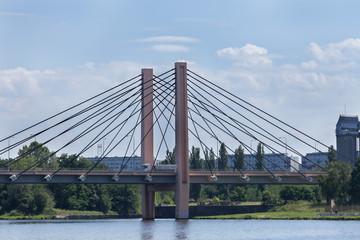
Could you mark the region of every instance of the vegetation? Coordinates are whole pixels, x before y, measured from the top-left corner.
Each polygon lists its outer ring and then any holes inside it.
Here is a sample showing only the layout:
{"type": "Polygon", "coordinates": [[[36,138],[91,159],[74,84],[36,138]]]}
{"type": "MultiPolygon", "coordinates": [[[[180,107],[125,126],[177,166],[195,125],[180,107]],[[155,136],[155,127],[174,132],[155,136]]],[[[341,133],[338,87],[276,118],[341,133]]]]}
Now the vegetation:
{"type": "Polygon", "coordinates": [[[321,191],[329,204],[333,198],[337,204],[344,204],[347,202],[348,198],[349,186],[351,169],[349,165],[345,163],[341,162],[328,162],[326,167],[328,171],[328,176],[326,177],[321,176],[319,179],[319,183],[321,188],[321,191]]]}
{"type": "Polygon", "coordinates": [[[353,170],[351,174],[351,177],[349,185],[350,185],[349,193],[351,197],[351,201],[356,203],[360,203],[360,158],[359,158],[355,165],[353,170]]]}
{"type": "Polygon", "coordinates": [[[317,215],[323,211],[323,207],[321,205],[308,202],[309,201],[296,201],[298,202],[293,202],[280,206],[276,206],[272,208],[266,212],[253,213],[237,214],[225,215],[202,217],[195,217],[198,219],[278,219],[291,220],[289,219],[298,220],[306,219],[317,220],[360,220],[360,216],[351,216],[335,215],[323,216],[317,215]]]}
{"type": "MultiPolygon", "coordinates": [[[[247,185],[225,184],[190,184],[190,198],[198,202],[205,201],[215,204],[232,201],[238,204],[246,202],[259,202],[264,205],[275,204],[286,204],[282,207],[274,207],[270,213],[263,214],[243,215],[235,216],[241,218],[255,218],[290,217],[283,212],[288,212],[293,218],[307,218],[314,215],[314,210],[324,199],[329,203],[332,198],[337,204],[360,203],[360,158],[356,164],[351,174],[351,167],[344,163],[338,163],[331,147],[329,147],[329,160],[326,167],[329,173],[327,177],[320,177],[319,186],[297,185],[247,185]],[[292,205],[295,200],[296,204],[292,205]]],[[[40,218],[56,214],[63,209],[70,211],[87,211],[105,214],[114,213],[124,215],[140,213],[140,185],[126,185],[76,184],[20,185],[0,185],[0,214],[9,218],[19,216],[36,216],[40,218]]],[[[18,152],[23,158],[14,161],[12,169],[32,168],[38,162],[37,169],[55,169],[61,167],[65,169],[88,169],[94,164],[85,158],[74,155],[63,154],[57,157],[45,146],[35,141],[28,146],[24,146],[18,152]],[[28,153],[35,149],[35,153],[28,153]]],[[[215,168],[215,155],[213,150],[205,150],[205,161],[200,158],[200,149],[193,146],[189,157],[191,169],[199,170],[205,168],[215,168]]],[[[155,194],[155,203],[171,205],[175,202],[173,192],[160,192],[155,194]]],[[[225,144],[222,143],[219,150],[218,168],[222,170],[227,169],[228,156],[225,144]]],[[[244,150],[240,145],[235,151],[235,169],[244,169],[244,150]]],[[[259,142],[256,166],[258,170],[264,168],[264,146],[259,142]]],[[[175,160],[175,147],[172,152],[166,151],[166,158],[163,163],[172,164],[175,160]]],[[[4,170],[8,167],[5,160],[0,160],[0,165],[4,170]]],[[[96,169],[102,169],[107,167],[99,164],[96,169]]]]}
{"type": "Polygon", "coordinates": [[[235,169],[242,170],[246,169],[245,168],[245,155],[244,150],[241,145],[236,149],[235,150],[234,163],[235,169]]]}
{"type": "Polygon", "coordinates": [[[218,160],[218,169],[220,170],[224,170],[228,168],[227,165],[228,167],[228,154],[226,150],[226,147],[224,143],[221,143],[219,151],[219,154],[220,158],[218,160]]]}
{"type": "MultiPolygon", "coordinates": [[[[99,211],[103,213],[115,212],[122,215],[128,215],[140,212],[140,187],[136,185],[124,185],[76,184],[54,184],[46,185],[24,184],[17,184],[15,185],[0,185],[0,192],[1,214],[17,216],[24,215],[54,214],[55,208],[60,209],[87,211],[99,211]]],[[[20,169],[33,168],[35,163],[38,163],[37,170],[46,169],[56,169],[60,167],[64,169],[88,169],[95,164],[85,158],[74,155],[63,154],[57,158],[54,153],[50,152],[48,148],[37,142],[32,142],[29,146],[25,145],[18,152],[22,158],[15,159],[13,164],[11,165],[12,169],[20,169]]],[[[3,160],[0,164],[3,169],[7,169],[6,161],[3,160]]],[[[103,169],[108,167],[100,164],[94,169],[103,169]]]]}
{"type": "Polygon", "coordinates": [[[265,157],[264,146],[260,143],[258,143],[257,148],[257,152],[255,157],[256,159],[256,166],[255,166],[257,170],[264,170],[264,155],[265,157]]]}

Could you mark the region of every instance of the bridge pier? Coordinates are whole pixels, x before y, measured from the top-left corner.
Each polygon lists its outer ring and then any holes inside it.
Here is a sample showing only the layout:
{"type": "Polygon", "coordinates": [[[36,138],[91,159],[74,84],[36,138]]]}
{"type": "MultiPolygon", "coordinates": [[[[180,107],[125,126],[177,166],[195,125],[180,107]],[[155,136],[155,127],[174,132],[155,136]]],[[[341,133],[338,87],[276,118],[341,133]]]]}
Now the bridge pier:
{"type": "MultiPolygon", "coordinates": [[[[141,139],[143,140],[141,146],[141,164],[150,164],[151,168],[153,164],[153,106],[153,69],[142,69],[142,108],[141,117],[142,121],[141,126],[141,139]]],[[[142,219],[155,219],[155,205],[154,201],[155,197],[155,192],[150,190],[148,185],[142,184],[141,188],[142,202],[142,219]]]]}
{"type": "Polygon", "coordinates": [[[188,116],[187,93],[187,66],[185,62],[176,62],[175,65],[175,79],[176,89],[175,95],[176,99],[175,114],[175,160],[177,168],[175,198],[176,198],[175,217],[177,219],[187,219],[189,216],[189,191],[190,187],[189,174],[188,131],[188,116]]]}

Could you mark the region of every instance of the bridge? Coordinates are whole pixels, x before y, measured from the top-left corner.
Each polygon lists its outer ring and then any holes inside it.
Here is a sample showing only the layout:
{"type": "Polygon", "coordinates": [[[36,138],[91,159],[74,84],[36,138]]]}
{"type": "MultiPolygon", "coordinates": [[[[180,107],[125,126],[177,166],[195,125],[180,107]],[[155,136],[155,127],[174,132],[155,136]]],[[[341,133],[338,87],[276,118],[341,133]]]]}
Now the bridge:
{"type": "Polygon", "coordinates": [[[327,175],[325,168],[310,159],[306,159],[317,166],[318,172],[301,172],[297,167],[298,161],[289,157],[281,152],[280,148],[306,158],[298,149],[277,137],[280,132],[300,143],[317,151],[321,151],[308,142],[317,142],[319,146],[328,148],[328,146],[262,110],[194,72],[188,69],[186,62],[176,62],[174,68],[159,75],[153,75],[153,69],[142,69],[141,74],[97,95],[46,119],[0,140],[3,145],[0,154],[8,154],[8,159],[0,165],[0,183],[11,184],[28,184],[32,183],[45,184],[69,183],[84,184],[96,183],[105,184],[141,184],[143,219],[155,219],[154,202],[155,191],[175,191],[177,219],[188,218],[189,192],[190,184],[318,184],[318,177],[327,175]],[[68,162],[57,169],[50,170],[39,167],[47,164],[58,152],[66,150],[69,146],[86,142],[81,151],[77,152],[74,161],[97,143],[111,138],[106,149],[104,145],[98,159],[90,169],[82,170],[66,170],[68,162]],[[57,150],[41,158],[23,169],[10,169],[24,158],[38,154],[37,150],[49,143],[55,143],[60,146],[57,150]],[[122,147],[124,160],[118,171],[98,170],[97,166],[110,154],[122,147]],[[171,152],[170,146],[174,146],[174,160],[176,164],[174,171],[159,171],[153,168],[161,158],[161,152],[171,152]],[[150,166],[150,171],[123,171],[126,165],[139,148],[141,151],[141,163],[150,166]],[[16,157],[11,159],[9,152],[36,137],[45,139],[41,143],[30,147],[16,157]],[[264,147],[288,165],[291,171],[286,171],[278,164],[264,155],[264,147]],[[248,162],[242,157],[245,151],[252,155],[257,162],[248,162]],[[234,166],[231,171],[227,164],[228,152],[233,155],[234,166]],[[258,149],[252,149],[252,141],[258,142],[258,149]],[[198,150],[189,148],[189,144],[201,146],[198,150]],[[200,151],[205,161],[200,163],[200,151]],[[274,167],[278,170],[272,170],[267,163],[274,167]],[[211,145],[216,145],[216,154],[211,145]],[[274,134],[269,129],[276,129],[274,134]],[[136,134],[138,141],[135,145],[136,134]],[[188,169],[191,164],[193,169],[188,169]]]}
{"type": "MultiPolygon", "coordinates": [[[[305,175],[309,178],[305,178],[300,174],[292,172],[274,172],[278,178],[274,178],[266,172],[262,171],[243,171],[245,177],[237,172],[231,171],[219,171],[214,174],[214,172],[206,171],[189,171],[190,180],[190,184],[308,184],[317,185],[319,176],[326,176],[327,174],[323,172],[312,172],[305,175]],[[211,176],[216,176],[216,179],[215,179],[211,176]]],[[[176,184],[176,172],[160,172],[154,171],[152,174],[152,181],[150,182],[144,178],[150,174],[147,172],[141,171],[123,172],[119,175],[113,171],[100,171],[96,170],[88,174],[86,178],[86,183],[91,184],[142,184],[161,185],[176,184]],[[119,176],[115,178],[114,176],[119,176]]],[[[50,181],[46,181],[46,177],[51,175],[54,171],[44,170],[34,172],[30,171],[23,174],[17,179],[12,182],[14,184],[46,184],[50,183],[81,184],[85,182],[79,180],[79,176],[85,175],[86,170],[66,170],[58,172],[50,181]]],[[[3,170],[0,173],[0,184],[5,184],[10,183],[11,176],[18,175],[22,170],[14,170],[10,172],[3,170]]]]}

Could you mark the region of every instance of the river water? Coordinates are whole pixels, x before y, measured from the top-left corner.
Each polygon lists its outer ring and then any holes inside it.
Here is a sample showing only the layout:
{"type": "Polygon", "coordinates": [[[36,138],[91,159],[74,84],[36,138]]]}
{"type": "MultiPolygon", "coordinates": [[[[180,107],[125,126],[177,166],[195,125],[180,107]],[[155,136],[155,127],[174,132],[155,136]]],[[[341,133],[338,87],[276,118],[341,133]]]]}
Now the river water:
{"type": "Polygon", "coordinates": [[[248,239],[253,240],[257,239],[296,240],[315,240],[319,239],[334,240],[359,240],[360,236],[358,228],[360,223],[359,221],[339,221],[285,220],[182,220],[164,219],[152,221],[145,221],[138,219],[118,219],[114,220],[43,220],[39,221],[29,220],[0,221],[0,239],[9,240],[116,240],[120,239],[133,240],[161,240],[178,239],[183,240],[187,239],[196,240],[225,239],[223,240],[248,239]]]}

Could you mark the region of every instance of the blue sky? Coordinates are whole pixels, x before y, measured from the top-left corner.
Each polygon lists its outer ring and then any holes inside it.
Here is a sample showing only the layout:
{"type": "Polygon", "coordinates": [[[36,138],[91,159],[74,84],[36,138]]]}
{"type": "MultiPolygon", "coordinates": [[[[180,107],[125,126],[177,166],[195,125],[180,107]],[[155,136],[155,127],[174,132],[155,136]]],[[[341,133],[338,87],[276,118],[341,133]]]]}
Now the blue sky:
{"type": "Polygon", "coordinates": [[[2,0],[0,4],[0,109],[2,117],[0,131],[6,135],[26,125],[29,120],[34,122],[110,87],[139,73],[141,68],[152,67],[159,73],[172,67],[174,62],[182,59],[188,62],[190,68],[273,114],[328,144],[335,144],[334,130],[339,114],[345,113],[358,115],[360,111],[360,102],[357,97],[360,89],[359,65],[360,61],[360,1],[354,1],[204,1],[37,1],[2,0]]]}

